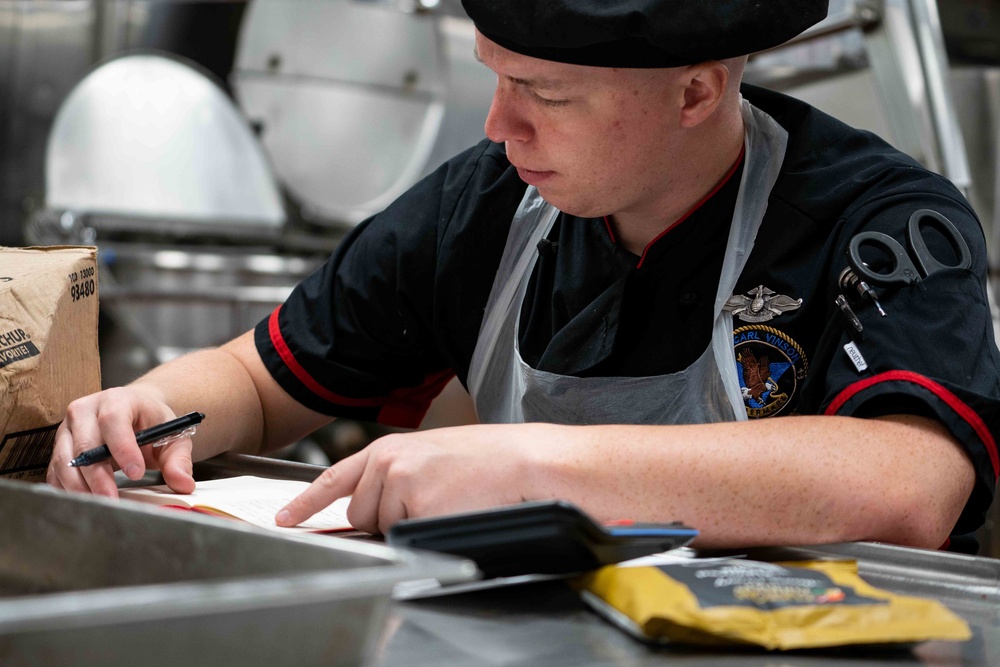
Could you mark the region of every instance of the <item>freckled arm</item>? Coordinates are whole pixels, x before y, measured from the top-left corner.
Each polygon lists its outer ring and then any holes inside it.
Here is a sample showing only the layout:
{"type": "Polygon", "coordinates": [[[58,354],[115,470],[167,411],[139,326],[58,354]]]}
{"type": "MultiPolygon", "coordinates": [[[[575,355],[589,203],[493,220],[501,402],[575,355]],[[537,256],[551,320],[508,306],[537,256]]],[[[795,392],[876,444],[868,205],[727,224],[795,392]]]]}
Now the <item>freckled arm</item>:
{"type": "Polygon", "coordinates": [[[700,547],[820,543],[865,539],[937,549],[946,539],[971,492],[974,478],[972,463],[939,423],[919,417],[899,416],[870,420],[842,417],[801,416],[740,423],[681,426],[642,426],[548,427],[579,431],[558,437],[553,450],[542,453],[533,483],[538,495],[573,499],[602,519],[681,520],[701,530],[700,547]]]}

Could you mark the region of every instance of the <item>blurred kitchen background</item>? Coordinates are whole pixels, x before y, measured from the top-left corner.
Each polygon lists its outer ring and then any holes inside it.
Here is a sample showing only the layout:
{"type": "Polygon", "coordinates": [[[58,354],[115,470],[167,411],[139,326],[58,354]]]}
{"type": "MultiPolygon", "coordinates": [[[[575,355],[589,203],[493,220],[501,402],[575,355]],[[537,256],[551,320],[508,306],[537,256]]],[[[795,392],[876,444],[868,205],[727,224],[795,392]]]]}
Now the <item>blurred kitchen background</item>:
{"type": "MultiPolygon", "coordinates": [[[[0,0],[0,245],[81,243],[99,246],[102,370],[105,387],[125,383],[158,363],[197,348],[220,344],[265,318],[299,280],[319,264],[353,225],[379,209],[446,158],[481,139],[494,82],[492,74],[473,59],[473,29],[457,0],[0,0]]],[[[980,215],[996,269],[1000,253],[1000,0],[832,0],[830,17],[793,44],[752,57],[746,80],[793,94],[854,125],[872,130],[962,187],[980,215]]],[[[342,421],[278,455],[314,463],[328,463],[356,450],[385,431],[375,425],[342,421]]],[[[435,403],[422,427],[474,421],[467,395],[453,382],[435,403]]],[[[981,534],[986,554],[1000,556],[1000,503],[994,503],[991,521],[981,534]]]]}

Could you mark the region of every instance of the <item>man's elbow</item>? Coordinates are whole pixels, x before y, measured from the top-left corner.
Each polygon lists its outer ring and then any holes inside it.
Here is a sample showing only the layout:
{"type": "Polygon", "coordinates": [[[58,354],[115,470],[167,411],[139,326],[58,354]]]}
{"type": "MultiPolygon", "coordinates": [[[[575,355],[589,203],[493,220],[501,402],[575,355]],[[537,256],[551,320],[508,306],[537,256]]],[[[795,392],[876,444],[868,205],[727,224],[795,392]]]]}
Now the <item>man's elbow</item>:
{"type": "Polygon", "coordinates": [[[878,518],[878,524],[870,527],[872,534],[869,540],[920,548],[939,549],[947,542],[971,494],[974,482],[974,472],[971,462],[962,454],[962,464],[935,479],[914,480],[887,490],[880,507],[874,513],[878,518]]]}
{"type": "Polygon", "coordinates": [[[878,419],[891,429],[883,433],[887,465],[872,468],[873,472],[884,479],[868,479],[872,493],[868,495],[862,529],[866,534],[862,539],[937,550],[946,543],[972,493],[975,482],[975,471],[971,460],[963,447],[941,423],[931,419],[909,415],[891,415],[878,419]],[[890,478],[885,479],[888,470],[892,470],[890,478]]]}

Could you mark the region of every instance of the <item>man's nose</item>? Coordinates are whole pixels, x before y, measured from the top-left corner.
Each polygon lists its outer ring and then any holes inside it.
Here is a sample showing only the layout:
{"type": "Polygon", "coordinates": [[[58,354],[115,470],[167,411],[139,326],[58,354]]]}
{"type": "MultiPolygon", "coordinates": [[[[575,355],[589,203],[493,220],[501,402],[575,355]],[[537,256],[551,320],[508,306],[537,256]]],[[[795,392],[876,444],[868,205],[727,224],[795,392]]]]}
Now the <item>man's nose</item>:
{"type": "Polygon", "coordinates": [[[487,138],[497,143],[504,143],[510,141],[528,141],[534,133],[532,127],[520,109],[520,102],[517,98],[517,92],[498,86],[495,91],[489,112],[486,119],[484,128],[487,138]]]}

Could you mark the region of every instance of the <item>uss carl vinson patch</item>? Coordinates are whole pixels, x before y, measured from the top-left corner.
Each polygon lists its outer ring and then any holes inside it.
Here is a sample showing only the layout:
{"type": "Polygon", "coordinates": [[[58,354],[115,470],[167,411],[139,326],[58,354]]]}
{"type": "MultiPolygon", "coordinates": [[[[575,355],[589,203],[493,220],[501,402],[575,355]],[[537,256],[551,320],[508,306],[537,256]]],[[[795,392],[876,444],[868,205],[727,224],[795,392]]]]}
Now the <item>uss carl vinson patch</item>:
{"type": "Polygon", "coordinates": [[[728,300],[726,307],[736,317],[751,324],[734,329],[733,337],[738,378],[748,417],[752,419],[778,415],[787,407],[808,371],[808,361],[802,348],[789,336],[775,327],[764,324],[782,313],[799,308],[803,300],[780,295],[761,285],[744,295],[735,295],[728,300]]]}

